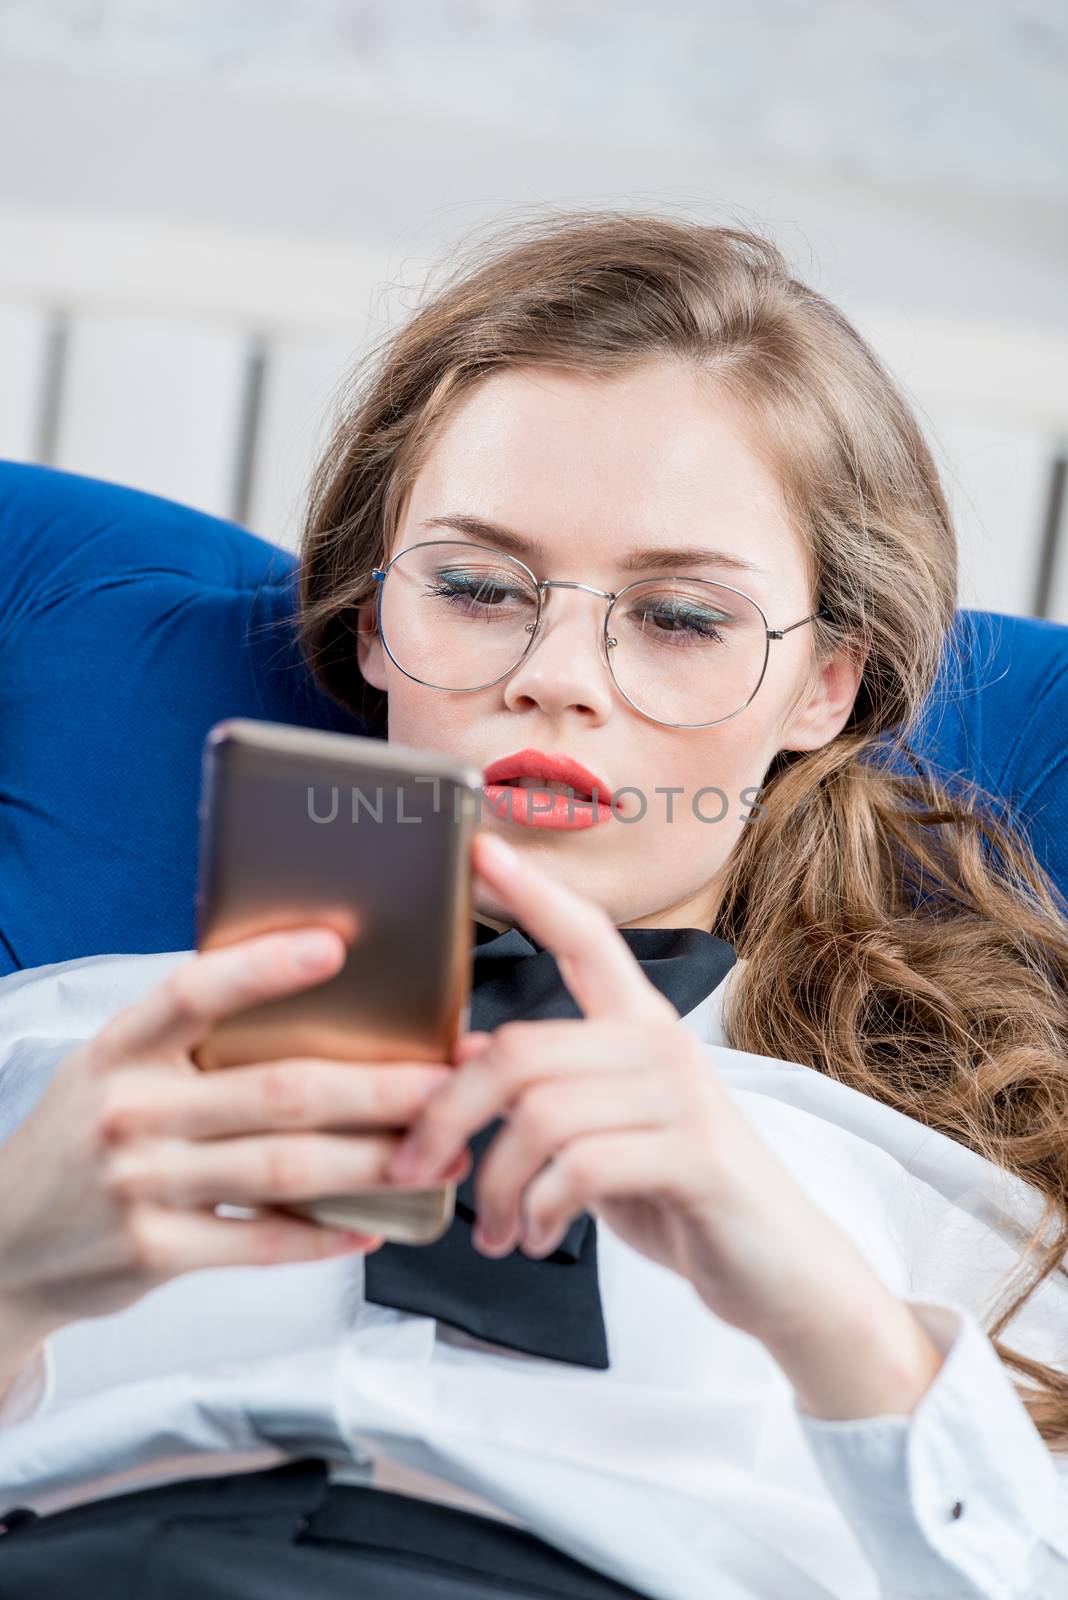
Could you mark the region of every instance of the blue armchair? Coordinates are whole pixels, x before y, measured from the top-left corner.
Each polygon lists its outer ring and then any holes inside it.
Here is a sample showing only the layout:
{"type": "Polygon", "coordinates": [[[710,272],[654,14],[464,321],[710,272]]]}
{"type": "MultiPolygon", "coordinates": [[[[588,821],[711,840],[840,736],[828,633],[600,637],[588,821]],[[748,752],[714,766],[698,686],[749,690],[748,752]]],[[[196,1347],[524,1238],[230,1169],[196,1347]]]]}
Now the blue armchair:
{"type": "MultiPolygon", "coordinates": [[[[95,953],[146,953],[193,948],[200,754],[207,729],[224,716],[242,716],[366,734],[375,731],[318,689],[299,655],[294,629],[296,559],[237,525],[135,490],[38,466],[0,462],[0,974],[95,953]]],[[[1068,895],[1068,626],[963,609],[956,614],[962,666],[958,676],[949,653],[912,742],[946,771],[968,775],[1023,814],[1040,859],[1068,895]]]]}

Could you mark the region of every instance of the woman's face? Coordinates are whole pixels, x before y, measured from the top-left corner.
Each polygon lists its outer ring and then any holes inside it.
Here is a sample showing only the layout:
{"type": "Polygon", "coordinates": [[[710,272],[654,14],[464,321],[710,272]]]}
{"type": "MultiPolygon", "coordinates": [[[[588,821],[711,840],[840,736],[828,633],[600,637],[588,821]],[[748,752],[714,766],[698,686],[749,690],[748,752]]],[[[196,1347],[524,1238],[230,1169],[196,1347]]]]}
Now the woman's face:
{"type": "MultiPolygon", "coordinates": [[[[859,682],[859,669],[843,655],[816,672],[811,623],[770,644],[766,674],[756,697],[741,713],[715,727],[674,729],[644,717],[618,691],[600,653],[606,602],[582,589],[546,590],[539,636],[519,666],[503,681],[470,693],[427,688],[398,670],[373,632],[374,601],[360,609],[359,665],[366,680],[388,694],[388,739],[461,757],[480,768],[525,748],[572,757],[615,791],[630,785],[610,821],[568,830],[523,824],[484,800],[479,825],[500,834],[549,874],[602,905],[617,926],[712,926],[726,862],[746,823],[770,763],[780,749],[813,749],[832,739],[846,722],[859,682]]],[[[613,593],[636,578],[621,565],[632,549],[710,546],[762,569],[751,573],[712,563],[684,571],[739,588],[759,603],[771,628],[785,627],[815,611],[799,542],[789,526],[779,483],[750,447],[729,404],[683,366],[663,361],[612,379],[587,379],[560,371],[526,369],[493,374],[466,394],[436,441],[409,493],[390,555],[421,540],[468,538],[432,520],[463,514],[540,543],[544,554],[520,556],[538,579],[572,579],[613,593]]],[[[496,927],[510,926],[509,914],[476,887],[475,912],[496,927]]]]}

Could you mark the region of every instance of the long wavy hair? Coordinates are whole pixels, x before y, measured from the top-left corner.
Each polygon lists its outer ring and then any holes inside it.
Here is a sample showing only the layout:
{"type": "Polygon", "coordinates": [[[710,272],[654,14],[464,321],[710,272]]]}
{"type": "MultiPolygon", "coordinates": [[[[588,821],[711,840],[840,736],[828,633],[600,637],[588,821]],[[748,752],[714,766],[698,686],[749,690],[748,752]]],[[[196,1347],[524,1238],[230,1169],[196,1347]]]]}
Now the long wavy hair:
{"type": "Polygon", "coordinates": [[[957,580],[956,537],[936,467],[910,406],[885,367],[839,309],[794,277],[777,245],[752,230],[621,211],[555,211],[511,222],[454,269],[403,325],[366,352],[341,394],[334,432],[313,474],[301,552],[299,622],[303,655],[325,691],[381,729],[386,699],[363,683],[355,661],[356,608],[374,588],[362,575],[387,556],[406,496],[430,447],[461,396],[490,373],[543,365],[608,378],[648,359],[674,359],[722,384],[779,477],[808,561],[812,603],[828,613],[810,629],[813,666],[841,647],[857,651],[864,672],[850,717],[837,737],[813,752],[780,752],[765,777],[760,825],[745,829],[730,856],[714,931],[741,955],[724,1020],[733,1047],[807,1065],[940,1131],[1034,1186],[1045,1205],[986,1329],[1044,1440],[1068,1446],[1068,1373],[1011,1350],[998,1336],[1043,1281],[1063,1268],[1068,1239],[1068,910],[1015,819],[975,783],[938,772],[908,738],[954,644],[957,580]]]}

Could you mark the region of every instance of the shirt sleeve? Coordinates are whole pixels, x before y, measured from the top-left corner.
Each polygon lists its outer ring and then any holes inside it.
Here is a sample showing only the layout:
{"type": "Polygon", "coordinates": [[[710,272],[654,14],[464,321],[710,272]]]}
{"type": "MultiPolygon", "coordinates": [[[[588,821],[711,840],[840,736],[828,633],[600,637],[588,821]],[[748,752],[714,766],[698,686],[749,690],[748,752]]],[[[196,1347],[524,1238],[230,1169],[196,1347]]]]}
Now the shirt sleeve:
{"type": "Polygon", "coordinates": [[[943,1365],[911,1415],[885,1415],[860,1419],[823,1419],[794,1406],[806,1440],[824,1478],[875,1573],[885,1600],[1068,1600],[1068,1457],[1050,1451],[1015,1390],[1012,1377],[971,1312],[950,1301],[905,1299],[943,1354],[943,1365]]]}

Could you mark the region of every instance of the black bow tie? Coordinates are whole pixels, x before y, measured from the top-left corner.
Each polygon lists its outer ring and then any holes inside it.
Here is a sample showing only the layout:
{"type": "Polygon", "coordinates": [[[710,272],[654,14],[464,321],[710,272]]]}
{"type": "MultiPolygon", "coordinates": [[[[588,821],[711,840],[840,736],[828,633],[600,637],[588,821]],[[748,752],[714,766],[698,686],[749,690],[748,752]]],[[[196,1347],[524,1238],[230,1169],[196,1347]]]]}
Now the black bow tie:
{"type": "MultiPolygon", "coordinates": [[[[545,1258],[528,1258],[518,1246],[506,1257],[484,1257],[472,1243],[477,1165],[504,1121],[498,1117],[469,1139],[473,1166],[457,1191],[454,1221],[438,1239],[426,1245],[385,1244],[365,1258],[365,1298],[371,1302],[439,1319],[483,1339],[539,1356],[602,1369],[610,1366],[598,1279],[596,1219],[585,1211],[573,1221],[553,1252],[545,1258]]],[[[502,933],[475,921],[469,1031],[491,1031],[509,1019],[580,1018],[582,1014],[565,986],[552,953],[514,927],[502,933]]],[[[673,1002],[681,1018],[716,988],[736,961],[734,946],[703,930],[692,928],[624,928],[619,930],[651,982],[673,1002]]]]}

